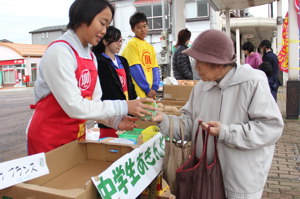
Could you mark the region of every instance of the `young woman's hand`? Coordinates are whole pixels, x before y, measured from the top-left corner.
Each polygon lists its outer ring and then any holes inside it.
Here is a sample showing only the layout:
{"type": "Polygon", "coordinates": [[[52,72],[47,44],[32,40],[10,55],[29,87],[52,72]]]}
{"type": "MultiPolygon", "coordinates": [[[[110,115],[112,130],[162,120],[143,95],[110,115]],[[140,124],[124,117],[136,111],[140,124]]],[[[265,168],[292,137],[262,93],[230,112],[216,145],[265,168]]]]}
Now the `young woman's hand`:
{"type": "Polygon", "coordinates": [[[137,124],[136,126],[135,121],[136,121],[139,119],[135,117],[125,116],[125,118],[124,116],[118,125],[118,129],[120,130],[124,130],[128,131],[129,130],[133,130],[133,128],[137,128],[137,124]]]}
{"type": "Polygon", "coordinates": [[[135,116],[140,117],[144,117],[146,115],[152,115],[152,113],[145,109],[149,109],[154,111],[157,109],[152,106],[145,103],[153,103],[154,101],[153,99],[149,98],[141,98],[143,99],[131,100],[127,101],[128,107],[128,113],[135,116]]]}

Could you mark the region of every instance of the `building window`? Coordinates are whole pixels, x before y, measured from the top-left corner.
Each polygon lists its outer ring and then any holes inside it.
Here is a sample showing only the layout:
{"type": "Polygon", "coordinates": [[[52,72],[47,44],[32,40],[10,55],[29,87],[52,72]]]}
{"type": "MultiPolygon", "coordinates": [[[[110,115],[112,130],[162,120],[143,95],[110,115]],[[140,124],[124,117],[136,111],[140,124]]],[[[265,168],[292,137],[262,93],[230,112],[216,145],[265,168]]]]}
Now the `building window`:
{"type": "Polygon", "coordinates": [[[37,65],[38,64],[34,63],[32,64],[31,65],[31,77],[30,81],[33,82],[35,82],[37,77],[37,65]]]}
{"type": "Polygon", "coordinates": [[[190,2],[186,2],[185,6],[186,12],[186,19],[198,19],[205,18],[209,17],[209,4],[204,0],[197,0],[190,2]]]}
{"type": "MultiPolygon", "coordinates": [[[[162,19],[163,21],[162,10],[162,6],[159,4],[155,5],[146,5],[138,6],[136,7],[137,11],[145,13],[146,17],[147,15],[149,30],[160,30],[163,28],[162,19]]],[[[169,21],[170,17],[169,10],[171,9],[164,9],[166,10],[165,13],[166,17],[165,22],[166,29],[169,29],[170,24],[169,21]]]]}
{"type": "Polygon", "coordinates": [[[7,66],[3,66],[3,82],[4,84],[8,84],[15,83],[15,66],[13,65],[5,65],[7,66]]]}

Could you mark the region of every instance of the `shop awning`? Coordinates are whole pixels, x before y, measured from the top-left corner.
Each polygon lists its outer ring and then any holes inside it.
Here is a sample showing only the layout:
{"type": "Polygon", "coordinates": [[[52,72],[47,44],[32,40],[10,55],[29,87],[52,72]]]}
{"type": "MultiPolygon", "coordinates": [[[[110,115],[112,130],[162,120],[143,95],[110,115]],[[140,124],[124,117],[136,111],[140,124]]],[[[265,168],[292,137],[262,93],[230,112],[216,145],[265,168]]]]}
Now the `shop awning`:
{"type": "Polygon", "coordinates": [[[248,8],[250,7],[262,5],[274,2],[275,0],[206,0],[212,7],[213,9],[218,10],[223,10],[227,9],[232,10],[236,10],[248,8]]]}
{"type": "MultiPolygon", "coordinates": [[[[136,0],[135,3],[136,4],[148,4],[157,3],[161,3],[161,0],[136,0]]],[[[172,0],[166,0],[166,2],[172,2],[172,0]]]]}
{"type": "Polygon", "coordinates": [[[24,64],[24,59],[16,59],[14,60],[6,60],[0,61],[0,65],[15,65],[24,64]]]}

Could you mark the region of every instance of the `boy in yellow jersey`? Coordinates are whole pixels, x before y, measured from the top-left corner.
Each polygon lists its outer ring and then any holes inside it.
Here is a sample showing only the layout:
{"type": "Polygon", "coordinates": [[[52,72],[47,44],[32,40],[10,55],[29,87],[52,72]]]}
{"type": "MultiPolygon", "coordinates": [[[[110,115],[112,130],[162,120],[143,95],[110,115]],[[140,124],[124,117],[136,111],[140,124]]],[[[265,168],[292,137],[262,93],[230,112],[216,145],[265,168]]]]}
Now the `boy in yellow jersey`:
{"type": "Polygon", "coordinates": [[[122,54],[128,61],[130,68],[130,72],[133,78],[133,82],[135,86],[136,94],[140,97],[146,97],[155,98],[157,90],[159,86],[160,78],[159,71],[159,67],[157,61],[155,52],[154,47],[144,40],[147,35],[148,29],[148,25],[147,18],[145,14],[140,12],[136,12],[130,17],[130,21],[131,29],[136,35],[129,41],[122,54]]]}

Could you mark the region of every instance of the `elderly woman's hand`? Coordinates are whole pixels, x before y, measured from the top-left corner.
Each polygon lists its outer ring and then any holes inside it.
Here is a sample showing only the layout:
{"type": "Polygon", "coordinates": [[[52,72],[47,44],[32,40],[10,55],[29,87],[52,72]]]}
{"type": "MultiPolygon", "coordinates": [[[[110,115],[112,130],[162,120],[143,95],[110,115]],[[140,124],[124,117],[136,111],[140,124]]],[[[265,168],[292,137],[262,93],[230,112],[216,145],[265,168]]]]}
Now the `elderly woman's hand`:
{"type": "Polygon", "coordinates": [[[221,123],[216,121],[209,121],[211,122],[203,123],[205,122],[201,123],[202,128],[206,131],[208,131],[208,126],[210,126],[210,129],[208,133],[213,136],[218,136],[220,132],[220,129],[221,123]]]}
{"type": "Polygon", "coordinates": [[[155,117],[152,117],[152,121],[157,122],[161,122],[163,120],[163,116],[161,112],[159,111],[157,111],[157,113],[155,117]]]}

